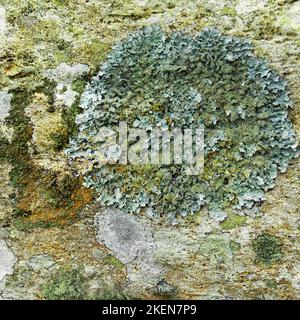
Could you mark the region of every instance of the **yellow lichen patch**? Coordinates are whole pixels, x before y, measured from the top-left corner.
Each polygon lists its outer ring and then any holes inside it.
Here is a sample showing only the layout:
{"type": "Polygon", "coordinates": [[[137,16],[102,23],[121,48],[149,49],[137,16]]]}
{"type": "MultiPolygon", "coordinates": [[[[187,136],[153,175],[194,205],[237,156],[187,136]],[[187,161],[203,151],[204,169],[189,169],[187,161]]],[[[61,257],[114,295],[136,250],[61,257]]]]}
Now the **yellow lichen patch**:
{"type": "Polygon", "coordinates": [[[49,153],[53,153],[53,149],[55,148],[55,141],[52,137],[56,134],[64,135],[63,134],[67,135],[67,129],[63,123],[61,110],[54,110],[53,112],[49,112],[50,105],[47,97],[43,94],[38,93],[34,95],[32,103],[26,108],[26,113],[30,118],[33,125],[33,143],[38,152],[49,153]]]}
{"type": "Polygon", "coordinates": [[[66,156],[63,154],[59,154],[61,155],[57,156],[54,154],[52,155],[47,157],[41,156],[38,155],[32,158],[34,165],[41,168],[46,170],[50,168],[54,172],[61,173],[69,173],[66,156]]]}
{"type": "Polygon", "coordinates": [[[21,70],[20,66],[19,66],[15,64],[10,64],[5,68],[4,69],[4,75],[9,77],[13,77],[19,75],[21,71],[21,70]]]}
{"type": "Polygon", "coordinates": [[[1,136],[5,138],[10,142],[11,142],[13,136],[13,132],[14,132],[12,127],[10,127],[0,122],[0,138],[1,136]]]}

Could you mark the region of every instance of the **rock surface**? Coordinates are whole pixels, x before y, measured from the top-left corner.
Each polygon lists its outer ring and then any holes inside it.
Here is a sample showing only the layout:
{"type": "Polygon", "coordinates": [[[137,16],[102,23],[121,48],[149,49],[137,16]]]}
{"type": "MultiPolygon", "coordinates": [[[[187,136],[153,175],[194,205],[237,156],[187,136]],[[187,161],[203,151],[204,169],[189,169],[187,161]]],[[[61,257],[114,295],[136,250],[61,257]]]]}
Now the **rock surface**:
{"type": "Polygon", "coordinates": [[[0,240],[0,281],[3,281],[7,275],[9,275],[13,274],[14,269],[13,268],[17,260],[16,256],[14,254],[8,246],[4,240],[0,240]]]}
{"type": "Polygon", "coordinates": [[[97,72],[113,45],[135,30],[158,23],[165,32],[180,30],[192,35],[206,27],[215,27],[225,34],[246,38],[252,42],[257,55],[267,60],[276,71],[287,80],[294,105],[289,115],[300,143],[300,82],[299,1],[238,1],[224,0],[194,1],[172,0],[167,2],[149,1],[36,1],[2,0],[0,8],[0,253],[0,297],[7,299],[47,299],[56,295],[55,287],[67,282],[72,284],[62,298],[68,298],[73,285],[81,288],[80,297],[97,299],[108,298],[121,298],[244,299],[300,299],[300,259],[299,255],[300,235],[300,158],[294,159],[286,171],[278,176],[275,187],[266,193],[266,200],[260,205],[260,214],[254,217],[243,216],[236,212],[214,213],[212,219],[206,209],[181,221],[176,225],[101,208],[93,202],[96,196],[82,185],[80,163],[76,168],[70,166],[63,151],[68,145],[69,139],[76,134],[75,116],[79,111],[79,98],[85,86],[97,72]],[[72,270],[70,279],[63,270],[72,270]]]}
{"type": "Polygon", "coordinates": [[[11,107],[10,103],[12,95],[5,91],[0,91],[0,121],[5,119],[9,114],[10,109],[11,107]]]}

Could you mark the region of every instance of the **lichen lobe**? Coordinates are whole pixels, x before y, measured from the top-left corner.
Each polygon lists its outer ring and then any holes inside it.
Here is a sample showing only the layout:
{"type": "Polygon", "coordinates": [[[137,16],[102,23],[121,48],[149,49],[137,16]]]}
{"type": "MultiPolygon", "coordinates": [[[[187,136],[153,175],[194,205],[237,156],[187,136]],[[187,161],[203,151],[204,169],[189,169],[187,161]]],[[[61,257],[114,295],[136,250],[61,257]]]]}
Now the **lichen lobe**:
{"type": "Polygon", "coordinates": [[[296,156],[297,145],[291,123],[288,117],[288,108],[292,106],[286,82],[264,62],[255,57],[251,45],[248,41],[230,37],[209,28],[192,37],[179,33],[165,34],[159,27],[153,26],[129,35],[123,42],[117,43],[98,73],[86,87],[81,100],[82,113],[78,115],[76,121],[79,126],[79,133],[70,143],[67,153],[71,159],[84,160],[93,164],[85,172],[85,186],[94,188],[100,194],[98,199],[103,206],[112,206],[128,212],[141,213],[154,217],[165,215],[173,219],[178,215],[185,216],[195,213],[205,206],[214,211],[221,211],[227,208],[239,209],[244,214],[257,212],[257,207],[264,199],[264,191],[274,187],[278,171],[284,172],[291,158],[296,156]],[[169,166],[141,165],[102,165],[98,160],[102,153],[105,128],[117,126],[119,122],[126,120],[130,127],[151,130],[164,126],[185,128],[196,127],[203,123],[205,127],[205,171],[199,176],[185,176],[184,167],[173,163],[169,166]]]}

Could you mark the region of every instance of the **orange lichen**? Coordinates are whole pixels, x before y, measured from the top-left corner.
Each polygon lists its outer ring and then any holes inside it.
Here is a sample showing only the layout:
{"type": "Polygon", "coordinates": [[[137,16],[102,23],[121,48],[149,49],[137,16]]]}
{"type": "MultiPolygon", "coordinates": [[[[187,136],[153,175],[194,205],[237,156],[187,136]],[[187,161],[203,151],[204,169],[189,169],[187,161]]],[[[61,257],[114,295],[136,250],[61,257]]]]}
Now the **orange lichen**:
{"type": "Polygon", "coordinates": [[[93,198],[91,190],[82,187],[80,179],[76,179],[68,176],[58,177],[49,175],[38,177],[36,172],[34,172],[28,176],[24,189],[17,204],[17,207],[20,211],[25,213],[22,217],[22,223],[29,224],[33,226],[43,224],[46,226],[61,226],[69,224],[77,220],[79,210],[84,207],[87,203],[91,202],[93,198]],[[66,179],[71,179],[71,184],[63,183],[66,179]]]}

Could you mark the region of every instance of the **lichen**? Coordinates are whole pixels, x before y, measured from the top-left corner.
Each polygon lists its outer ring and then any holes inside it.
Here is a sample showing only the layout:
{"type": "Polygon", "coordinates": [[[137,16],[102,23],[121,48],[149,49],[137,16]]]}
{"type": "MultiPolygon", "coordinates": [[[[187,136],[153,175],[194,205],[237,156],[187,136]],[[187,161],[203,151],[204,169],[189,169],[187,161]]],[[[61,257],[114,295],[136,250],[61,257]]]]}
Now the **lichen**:
{"type": "Polygon", "coordinates": [[[221,226],[223,230],[230,230],[242,225],[246,222],[246,217],[244,216],[239,215],[231,213],[227,216],[226,220],[221,223],[221,226]]]}
{"type": "Polygon", "coordinates": [[[41,289],[41,295],[43,299],[50,300],[126,300],[131,298],[124,292],[122,288],[112,284],[108,285],[103,283],[98,287],[96,291],[92,292],[89,291],[88,283],[88,279],[84,276],[82,268],[74,267],[67,265],[63,266],[56,272],[49,277],[46,282],[41,289]]]}
{"type": "Polygon", "coordinates": [[[34,171],[27,175],[26,181],[23,181],[24,185],[20,193],[13,216],[14,221],[14,225],[18,230],[25,231],[29,231],[34,228],[47,228],[57,226],[65,226],[74,223],[78,218],[78,214],[79,210],[92,200],[92,195],[90,190],[82,187],[80,179],[67,174],[63,175],[47,170],[34,167],[34,171]]]}
{"type": "Polygon", "coordinates": [[[281,240],[277,237],[273,235],[266,233],[264,233],[260,235],[253,241],[253,248],[256,254],[255,262],[259,264],[262,264],[268,266],[272,264],[280,261],[283,256],[282,245],[282,244],[281,240]]]}
{"type": "Polygon", "coordinates": [[[65,267],[60,269],[57,273],[53,275],[44,286],[42,290],[42,298],[49,300],[81,300],[86,298],[87,290],[84,278],[80,269],[76,268],[65,267]]]}
{"type": "Polygon", "coordinates": [[[12,95],[8,93],[5,91],[0,91],[0,106],[1,104],[0,113],[0,121],[5,119],[9,114],[10,108],[11,107],[10,104],[12,96],[12,95]]]}
{"type": "MultiPolygon", "coordinates": [[[[8,115],[0,124],[0,238],[5,239],[20,261],[14,267],[14,274],[5,276],[5,287],[1,282],[0,299],[41,299],[40,289],[45,279],[60,265],[72,263],[84,266],[83,274],[89,284],[87,297],[91,299],[123,299],[123,290],[132,297],[143,299],[167,298],[152,291],[157,284],[159,291],[166,291],[167,283],[179,289],[177,299],[299,299],[300,289],[299,277],[300,269],[298,245],[299,241],[300,159],[292,160],[287,172],[276,177],[276,187],[265,194],[266,198],[261,209],[261,214],[254,219],[243,216],[243,210],[214,209],[209,212],[201,209],[181,222],[180,228],[162,224],[161,220],[155,223],[139,218],[144,223],[154,225],[151,231],[158,250],[155,254],[167,273],[146,290],[144,285],[154,277],[152,263],[147,274],[142,268],[148,266],[154,254],[145,257],[143,266],[125,263],[125,269],[116,269],[107,258],[108,253],[118,257],[118,252],[108,250],[104,240],[100,245],[95,243],[95,231],[91,224],[92,216],[104,211],[96,204],[87,204],[91,189],[81,188],[82,179],[78,179],[75,189],[65,191],[63,196],[57,183],[50,184],[56,172],[56,181],[78,170],[70,165],[62,151],[68,145],[70,137],[75,139],[79,126],[75,122],[76,115],[80,113],[78,102],[86,84],[97,72],[114,44],[135,30],[157,23],[167,32],[182,30],[191,36],[208,26],[215,26],[224,33],[253,40],[253,46],[256,56],[265,58],[275,70],[286,78],[295,108],[288,113],[299,141],[300,134],[299,53],[299,1],[289,0],[221,0],[197,1],[169,0],[165,2],[155,0],[118,0],[92,1],[62,0],[45,1],[27,0],[0,0],[0,88],[12,97],[8,115]],[[72,66],[81,64],[89,66],[89,74],[71,83],[71,90],[77,92],[74,104],[68,108],[56,102],[57,83],[44,79],[44,73],[48,70],[56,70],[62,63],[72,66]],[[50,136],[45,134],[50,125],[39,131],[40,136],[49,139],[40,149],[34,142],[35,119],[24,112],[33,102],[36,94],[44,94],[48,101],[48,109],[44,114],[45,119],[58,115],[60,125],[50,136]],[[267,267],[255,260],[252,241],[265,229],[280,239],[284,244],[282,260],[267,267]],[[199,244],[210,240],[210,236],[216,236],[230,242],[223,246],[230,259],[223,259],[227,264],[214,264],[222,250],[213,245],[211,250],[205,250],[205,256],[198,252],[199,244]],[[29,265],[31,257],[48,253],[57,263],[49,269],[33,270],[29,265]],[[218,224],[210,218],[212,212],[217,214],[217,221],[227,213],[226,219],[218,224]],[[93,255],[93,250],[100,251],[96,259],[93,255]],[[85,207],[84,211],[77,215],[79,209],[85,207]],[[239,223],[235,218],[246,221],[239,223]]],[[[151,172],[151,165],[140,168],[140,174],[151,172]]],[[[159,110],[159,104],[155,103],[152,108],[159,110]]],[[[252,170],[245,170],[246,178],[252,170]]],[[[129,219],[133,215],[122,214],[129,219]]],[[[111,228],[106,236],[112,236],[111,228]]],[[[39,111],[41,105],[35,105],[39,111]]],[[[172,194],[166,198],[172,200],[172,194]]],[[[99,231],[98,240],[102,239],[99,231]]]]}
{"type": "Polygon", "coordinates": [[[207,204],[211,211],[231,207],[255,212],[256,207],[264,198],[264,191],[273,187],[278,171],[285,171],[290,159],[296,155],[296,143],[291,124],[288,118],[288,108],[292,105],[285,81],[263,61],[255,58],[251,45],[248,41],[230,37],[209,28],[192,37],[177,32],[167,35],[159,27],[153,26],[129,35],[123,42],[117,43],[98,73],[86,87],[81,99],[81,106],[83,113],[77,116],[76,121],[79,127],[79,133],[70,143],[67,153],[71,159],[84,159],[93,164],[93,168],[85,173],[85,185],[94,188],[99,194],[99,200],[102,205],[118,207],[128,212],[145,213],[153,217],[164,215],[171,216],[193,214],[207,204]],[[205,171],[199,176],[185,176],[183,172],[184,168],[173,163],[169,166],[141,165],[103,165],[98,162],[97,155],[100,151],[99,136],[104,127],[116,126],[122,120],[127,120],[128,126],[151,130],[162,125],[185,128],[205,124],[205,171]]]}
{"type": "Polygon", "coordinates": [[[129,300],[134,299],[123,291],[123,289],[117,286],[113,286],[105,285],[104,286],[98,289],[97,292],[94,293],[88,296],[88,299],[91,300],[129,300]]]}
{"type": "Polygon", "coordinates": [[[221,13],[228,16],[235,17],[237,14],[236,9],[232,7],[224,7],[221,11],[221,13]]]}
{"type": "Polygon", "coordinates": [[[114,255],[110,254],[111,255],[107,255],[104,259],[104,264],[110,265],[116,268],[117,269],[122,269],[124,268],[124,264],[116,257],[114,255]]]}

